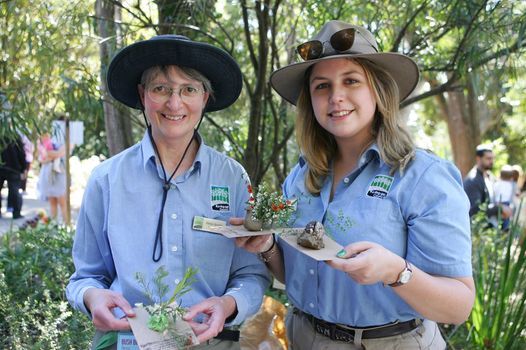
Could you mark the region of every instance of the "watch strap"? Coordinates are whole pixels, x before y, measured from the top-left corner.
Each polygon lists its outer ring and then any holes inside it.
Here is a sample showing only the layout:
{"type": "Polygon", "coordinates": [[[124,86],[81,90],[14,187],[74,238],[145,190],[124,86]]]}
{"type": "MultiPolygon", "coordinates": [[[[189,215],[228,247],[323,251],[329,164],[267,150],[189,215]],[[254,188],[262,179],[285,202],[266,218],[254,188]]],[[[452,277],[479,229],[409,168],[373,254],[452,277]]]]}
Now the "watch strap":
{"type": "Polygon", "coordinates": [[[388,285],[388,286],[393,287],[397,287],[405,284],[409,282],[410,278],[408,281],[402,282],[402,276],[407,273],[413,274],[412,273],[412,268],[408,261],[404,259],[405,263],[405,267],[400,273],[396,282],[389,284],[388,285]]]}

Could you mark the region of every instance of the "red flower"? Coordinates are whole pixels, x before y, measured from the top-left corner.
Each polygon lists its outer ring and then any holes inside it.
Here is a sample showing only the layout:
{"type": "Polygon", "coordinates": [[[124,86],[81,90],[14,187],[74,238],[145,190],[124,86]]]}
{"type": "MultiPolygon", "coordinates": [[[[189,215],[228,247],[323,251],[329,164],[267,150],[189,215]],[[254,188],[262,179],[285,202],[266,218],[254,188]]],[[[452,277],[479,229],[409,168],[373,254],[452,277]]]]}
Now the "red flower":
{"type": "Polygon", "coordinates": [[[251,195],[253,192],[252,186],[249,184],[248,186],[247,184],[248,191],[251,195]]]}

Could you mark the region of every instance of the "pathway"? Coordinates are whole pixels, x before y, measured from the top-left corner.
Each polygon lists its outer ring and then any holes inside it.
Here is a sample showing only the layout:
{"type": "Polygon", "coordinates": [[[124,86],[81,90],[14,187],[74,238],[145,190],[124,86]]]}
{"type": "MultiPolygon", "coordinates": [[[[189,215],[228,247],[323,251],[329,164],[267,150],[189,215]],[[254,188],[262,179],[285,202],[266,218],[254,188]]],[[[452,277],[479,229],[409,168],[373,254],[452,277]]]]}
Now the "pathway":
{"type": "MultiPolygon", "coordinates": [[[[1,196],[2,200],[0,224],[0,236],[9,230],[17,228],[24,224],[28,220],[33,219],[39,212],[44,211],[49,215],[49,205],[47,201],[43,201],[37,198],[36,184],[38,179],[35,174],[30,173],[27,185],[26,191],[23,195],[23,204],[21,213],[24,217],[17,219],[12,219],[12,213],[6,212],[7,206],[6,204],[8,191],[7,190],[7,183],[1,190],[1,196]]],[[[78,201],[72,201],[72,222],[75,222],[78,210],[78,201]]]]}

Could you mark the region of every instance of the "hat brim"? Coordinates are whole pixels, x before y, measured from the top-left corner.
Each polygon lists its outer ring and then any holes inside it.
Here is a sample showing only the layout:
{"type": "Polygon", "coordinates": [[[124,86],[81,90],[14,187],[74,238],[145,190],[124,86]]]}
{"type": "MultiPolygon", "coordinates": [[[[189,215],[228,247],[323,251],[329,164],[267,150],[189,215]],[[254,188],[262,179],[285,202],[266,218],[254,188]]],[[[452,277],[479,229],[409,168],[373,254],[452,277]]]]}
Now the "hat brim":
{"type": "Polygon", "coordinates": [[[372,54],[343,54],[328,56],[317,59],[307,61],[293,64],[274,71],[271,75],[270,80],[271,85],[278,94],[291,104],[296,105],[304,80],[305,73],[308,68],[319,62],[327,60],[343,58],[365,58],[377,64],[385,69],[394,79],[399,89],[400,102],[407,98],[416,87],[419,79],[419,72],[417,64],[410,58],[404,55],[396,53],[374,53],[372,54]]]}
{"type": "Polygon", "coordinates": [[[214,93],[214,98],[210,97],[206,109],[209,112],[220,110],[229,106],[237,100],[242,88],[242,77],[239,67],[232,57],[224,51],[211,45],[194,41],[170,38],[140,41],[124,48],[113,58],[107,72],[107,80],[108,90],[115,99],[132,108],[143,110],[137,87],[140,82],[142,74],[146,69],[155,66],[175,65],[194,69],[198,71],[210,80],[214,93]]]}

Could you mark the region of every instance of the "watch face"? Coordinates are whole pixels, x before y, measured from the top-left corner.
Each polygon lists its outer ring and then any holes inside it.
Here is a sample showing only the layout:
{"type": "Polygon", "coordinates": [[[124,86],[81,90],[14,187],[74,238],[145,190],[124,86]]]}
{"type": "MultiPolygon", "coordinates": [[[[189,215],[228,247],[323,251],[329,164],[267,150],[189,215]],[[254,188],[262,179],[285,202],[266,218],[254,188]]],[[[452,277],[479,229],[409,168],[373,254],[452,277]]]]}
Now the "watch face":
{"type": "Polygon", "coordinates": [[[406,270],[401,273],[399,281],[403,284],[408,283],[412,276],[412,272],[408,270],[406,270]]]}

